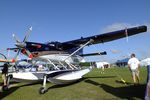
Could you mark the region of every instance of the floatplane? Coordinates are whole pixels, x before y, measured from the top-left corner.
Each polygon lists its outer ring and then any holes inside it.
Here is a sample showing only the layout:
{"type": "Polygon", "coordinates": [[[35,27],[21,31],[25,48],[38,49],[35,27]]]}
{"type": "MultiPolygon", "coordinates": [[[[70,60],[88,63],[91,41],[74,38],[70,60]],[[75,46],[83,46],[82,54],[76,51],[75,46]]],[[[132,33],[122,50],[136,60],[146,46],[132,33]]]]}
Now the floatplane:
{"type": "Polygon", "coordinates": [[[74,82],[82,78],[82,76],[90,72],[92,68],[92,65],[87,68],[82,68],[80,65],[81,62],[85,62],[84,57],[89,56],[102,55],[107,53],[105,52],[94,53],[84,54],[83,52],[83,48],[87,46],[93,45],[95,44],[108,42],[122,38],[138,34],[147,31],[147,26],[142,25],[144,26],[139,26],[130,28],[126,28],[122,30],[115,31],[97,35],[86,37],[82,37],[78,39],[64,42],[60,42],[56,41],[44,43],[31,42],[27,41],[28,37],[32,30],[30,27],[23,41],[20,41],[13,33],[13,36],[16,41],[15,46],[16,44],[16,48],[9,48],[6,50],[13,50],[17,52],[15,57],[11,60],[0,60],[3,62],[15,62],[15,71],[9,72],[7,76],[7,82],[9,85],[9,80],[12,79],[20,81],[43,81],[43,86],[39,89],[39,93],[43,94],[44,93],[46,92],[46,81],[51,82],[57,84],[66,84],[74,82]],[[21,64],[20,62],[16,60],[17,56],[21,53],[28,56],[31,59],[21,64]]]}

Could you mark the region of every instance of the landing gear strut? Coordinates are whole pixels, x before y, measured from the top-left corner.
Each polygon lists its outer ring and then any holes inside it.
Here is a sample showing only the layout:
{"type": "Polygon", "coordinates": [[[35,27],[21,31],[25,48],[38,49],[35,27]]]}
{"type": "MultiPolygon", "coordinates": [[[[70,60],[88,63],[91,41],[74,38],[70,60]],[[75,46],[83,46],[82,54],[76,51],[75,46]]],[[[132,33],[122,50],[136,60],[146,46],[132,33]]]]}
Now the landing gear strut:
{"type": "Polygon", "coordinates": [[[44,75],[43,84],[43,86],[39,89],[39,93],[41,94],[45,94],[43,93],[47,92],[46,85],[47,75],[44,75]]]}

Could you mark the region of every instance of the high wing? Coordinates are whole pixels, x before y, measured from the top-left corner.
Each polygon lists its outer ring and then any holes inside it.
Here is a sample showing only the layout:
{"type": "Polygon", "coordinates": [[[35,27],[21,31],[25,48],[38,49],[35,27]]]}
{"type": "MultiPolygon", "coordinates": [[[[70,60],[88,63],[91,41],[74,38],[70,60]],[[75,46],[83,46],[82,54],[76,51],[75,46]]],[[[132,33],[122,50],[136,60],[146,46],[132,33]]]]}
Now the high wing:
{"type": "MultiPolygon", "coordinates": [[[[147,26],[143,26],[145,25],[131,28],[127,28],[123,30],[115,31],[102,34],[92,36],[78,39],[64,42],[50,42],[43,44],[45,43],[30,42],[24,41],[22,42],[18,42],[14,44],[18,47],[16,48],[9,48],[9,50],[13,50],[18,52],[17,53],[15,59],[20,52],[30,57],[31,58],[33,57],[33,53],[36,53],[36,56],[44,55],[48,54],[61,53],[72,53],[76,51],[81,50],[79,51],[82,55],[82,48],[88,45],[91,45],[101,43],[107,42],[115,40],[126,37],[138,34],[147,31],[147,26]]],[[[28,36],[28,33],[25,37],[25,41],[28,36]]],[[[91,55],[95,55],[97,54],[93,54],[91,55]]],[[[86,56],[84,55],[83,55],[81,56],[86,56]]]]}
{"type": "Polygon", "coordinates": [[[79,46],[86,43],[90,40],[92,39],[93,40],[92,43],[89,44],[89,45],[101,43],[107,42],[115,40],[129,36],[130,36],[144,32],[148,31],[147,30],[147,26],[142,25],[144,26],[132,27],[134,28],[129,28],[122,30],[111,32],[98,35],[90,36],[91,37],[82,38],[78,39],[65,42],[61,43],[63,44],[67,44],[79,46]]]}

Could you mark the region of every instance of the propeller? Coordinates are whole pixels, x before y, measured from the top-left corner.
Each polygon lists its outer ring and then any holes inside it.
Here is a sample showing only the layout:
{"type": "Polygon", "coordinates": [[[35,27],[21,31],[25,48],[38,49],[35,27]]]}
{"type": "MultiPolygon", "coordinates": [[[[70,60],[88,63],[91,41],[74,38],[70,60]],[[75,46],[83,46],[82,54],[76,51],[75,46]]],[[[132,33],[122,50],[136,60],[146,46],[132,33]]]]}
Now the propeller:
{"type": "Polygon", "coordinates": [[[23,38],[23,42],[26,42],[27,38],[28,39],[30,32],[31,34],[32,28],[33,27],[30,27],[24,39],[23,38]]]}
{"type": "Polygon", "coordinates": [[[13,61],[16,61],[17,58],[21,51],[22,52],[22,49],[24,52],[23,53],[26,53],[29,58],[33,58],[33,56],[32,53],[29,50],[26,49],[26,42],[32,30],[32,27],[29,28],[29,30],[27,31],[26,35],[23,40],[22,42],[16,36],[15,34],[13,34],[13,37],[15,40],[17,42],[15,44],[17,46],[18,50],[14,58],[13,61]],[[24,49],[24,50],[23,50],[24,49]]]}
{"type": "Polygon", "coordinates": [[[15,35],[14,33],[13,35],[12,35],[16,42],[19,43],[20,43],[20,41],[15,35]]]}

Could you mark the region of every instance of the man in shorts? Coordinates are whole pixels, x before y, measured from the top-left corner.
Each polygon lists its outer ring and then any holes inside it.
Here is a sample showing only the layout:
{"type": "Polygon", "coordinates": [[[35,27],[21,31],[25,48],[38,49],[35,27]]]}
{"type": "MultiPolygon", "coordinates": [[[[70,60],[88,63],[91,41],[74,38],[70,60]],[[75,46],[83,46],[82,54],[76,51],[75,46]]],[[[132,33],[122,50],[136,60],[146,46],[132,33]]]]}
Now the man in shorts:
{"type": "Polygon", "coordinates": [[[135,54],[131,54],[131,58],[129,59],[128,64],[129,70],[130,70],[132,74],[132,78],[135,85],[139,84],[140,79],[139,76],[139,72],[140,62],[135,56],[135,54]]]}

